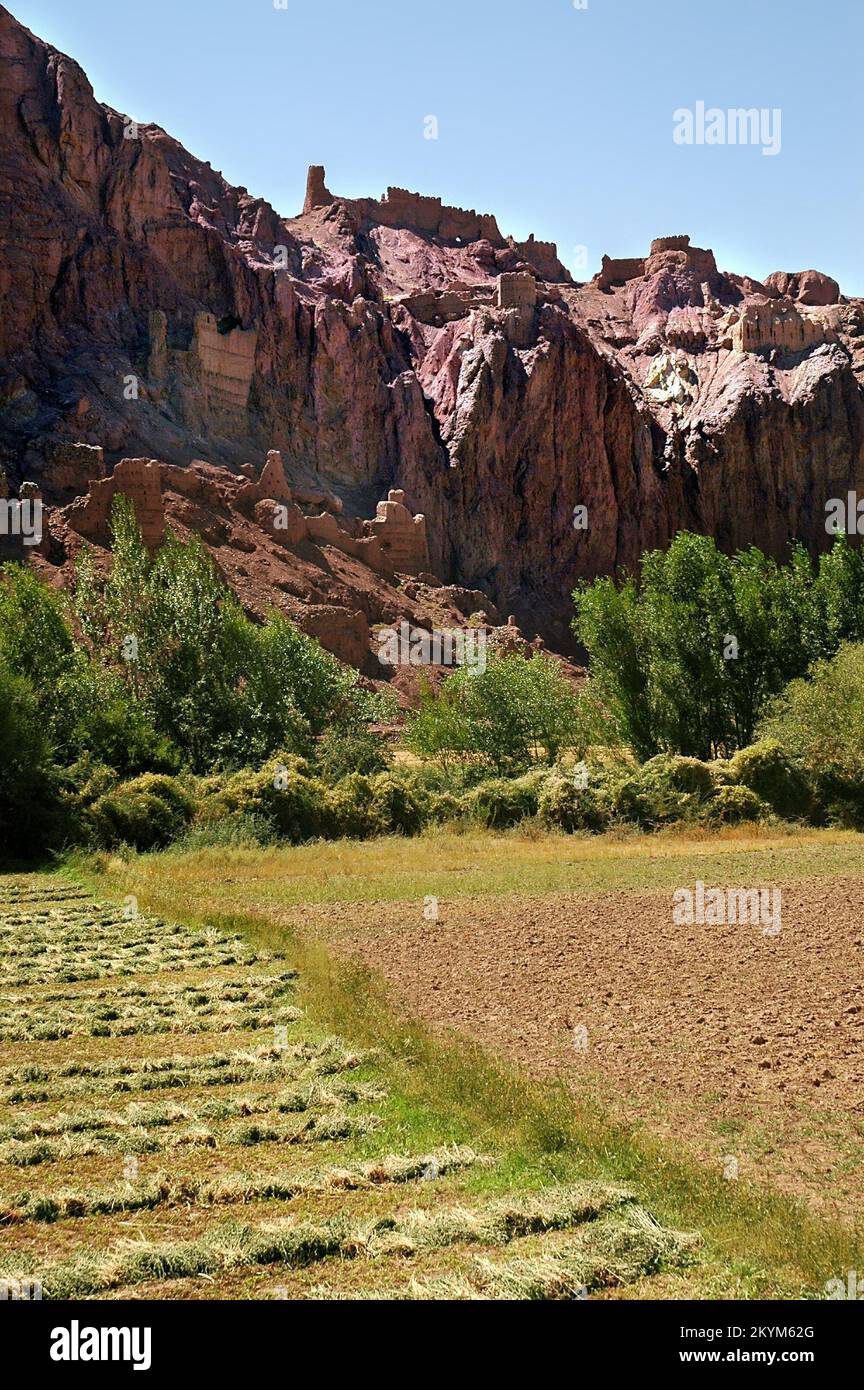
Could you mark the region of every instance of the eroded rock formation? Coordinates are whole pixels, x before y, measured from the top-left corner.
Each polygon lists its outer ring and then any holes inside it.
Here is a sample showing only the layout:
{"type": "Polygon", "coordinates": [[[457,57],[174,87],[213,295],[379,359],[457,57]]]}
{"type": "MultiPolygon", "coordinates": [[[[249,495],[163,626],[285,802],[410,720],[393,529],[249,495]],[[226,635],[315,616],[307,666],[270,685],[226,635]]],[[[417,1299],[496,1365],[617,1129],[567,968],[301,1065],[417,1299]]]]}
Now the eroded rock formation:
{"type": "Polygon", "coordinates": [[[550,243],[506,237],[492,215],[447,206],[442,200],[391,187],[383,198],[346,199],[328,190],[323,168],[310,168],[304,210],[288,219],[196,158],[156,125],[137,126],[96,100],[83,70],[0,11],[0,189],[4,208],[0,330],[0,465],[12,488],[35,478],[48,502],[50,542],[43,558],[60,581],[82,538],[104,546],[111,496],[129,489],[154,545],[168,526],[199,532],[251,612],[277,603],[356,655],[363,628],[398,617],[410,584],[426,573],[429,593],[457,588],[484,594],[489,613],[512,613],[527,631],[564,643],[575,580],[612,571],[686,527],[710,531],[727,547],[755,543],[780,555],[793,535],[824,547],[824,501],[864,485],[864,308],[819,271],[777,272],[763,283],[718,267],[714,254],[681,235],[659,237],[642,256],[609,259],[587,285],[575,284],[550,243]],[[587,508],[588,527],[571,525],[576,506],[587,508]]]}

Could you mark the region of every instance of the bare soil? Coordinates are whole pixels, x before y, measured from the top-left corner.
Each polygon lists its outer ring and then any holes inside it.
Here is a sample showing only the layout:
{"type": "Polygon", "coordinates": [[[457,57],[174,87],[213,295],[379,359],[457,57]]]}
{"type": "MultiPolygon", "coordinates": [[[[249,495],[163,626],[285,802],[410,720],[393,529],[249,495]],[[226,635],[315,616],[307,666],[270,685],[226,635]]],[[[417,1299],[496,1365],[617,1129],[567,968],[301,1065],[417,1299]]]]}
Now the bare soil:
{"type": "Polygon", "coordinates": [[[340,906],[305,908],[296,925],[319,930],[339,951],[358,957],[385,976],[398,1000],[435,1027],[456,1029],[539,1073],[556,1073],[610,1105],[617,1116],[673,1138],[733,1175],[772,1182],[824,1209],[860,1210],[864,1121],[864,884],[858,878],[832,878],[782,884],[782,931],[773,938],[754,925],[674,925],[671,892],[438,900],[439,920],[425,921],[422,902],[354,904],[349,918],[340,906]]]}

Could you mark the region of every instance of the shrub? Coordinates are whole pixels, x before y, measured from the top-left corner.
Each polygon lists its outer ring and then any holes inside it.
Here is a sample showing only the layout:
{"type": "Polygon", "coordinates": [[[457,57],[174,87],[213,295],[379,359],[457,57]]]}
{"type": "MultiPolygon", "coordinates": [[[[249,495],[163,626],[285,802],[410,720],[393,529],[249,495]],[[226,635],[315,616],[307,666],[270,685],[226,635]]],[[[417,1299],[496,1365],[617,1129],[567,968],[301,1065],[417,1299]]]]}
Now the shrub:
{"type": "Polygon", "coordinates": [[[331,835],[355,838],[367,838],[383,829],[378,810],[373,805],[373,788],[370,779],[361,773],[354,773],[344,778],[328,791],[327,798],[328,831],[331,835]]]}
{"type": "Polygon", "coordinates": [[[463,797],[463,805],[470,816],[489,828],[506,828],[538,813],[539,795],[546,775],[542,772],[533,771],[515,779],[491,779],[482,783],[463,797]]]}
{"type": "Polygon", "coordinates": [[[125,843],[140,851],[164,847],[177,837],[192,817],[195,804],[176,779],[158,774],[145,774],[137,778],[121,784],[98,799],[92,807],[93,822],[99,838],[106,847],[125,843]]]}
{"type": "Polygon", "coordinates": [[[553,775],[546,779],[539,797],[539,814],[545,825],[571,833],[584,830],[599,831],[605,827],[609,818],[609,806],[599,791],[590,785],[583,789],[578,787],[572,778],[553,775]]]}
{"type": "Polygon", "coordinates": [[[705,804],[702,817],[709,825],[734,824],[746,821],[755,821],[763,818],[769,813],[769,807],[748,787],[741,785],[719,786],[712,800],[705,804]]]}
{"type": "MultiPolygon", "coordinates": [[[[711,765],[695,758],[678,755],[670,755],[664,760],[669,782],[674,789],[682,793],[694,796],[701,800],[707,799],[714,793],[715,783],[711,765]]],[[[659,763],[660,759],[653,759],[651,763],[659,763]]]]}
{"type": "Polygon", "coordinates": [[[259,769],[239,772],[228,778],[211,802],[210,813],[253,815],[261,817],[270,823],[280,836],[296,843],[313,838],[327,832],[327,787],[319,780],[308,776],[298,769],[308,766],[303,761],[286,756],[275,758],[259,769]]]}
{"type": "Polygon", "coordinates": [[[177,852],[186,852],[210,848],[240,848],[248,846],[266,847],[275,843],[277,836],[272,823],[263,817],[248,813],[228,815],[217,819],[206,819],[198,821],[187,829],[170,847],[177,852]]]}
{"type": "Polygon", "coordinates": [[[428,821],[434,824],[439,825],[458,820],[463,814],[463,806],[459,799],[450,792],[437,792],[430,795],[428,813],[428,821]]]}
{"type": "Polygon", "coordinates": [[[323,779],[334,783],[352,773],[358,773],[368,776],[383,771],[387,768],[386,745],[379,735],[368,729],[344,729],[335,727],[328,730],[319,738],[315,750],[316,765],[323,779]]]}
{"type": "Polygon", "coordinates": [[[807,818],[812,808],[812,796],[806,779],[800,769],[796,768],[780,743],[772,739],[763,739],[736,753],[729,763],[728,774],[732,783],[747,787],[758,795],[778,815],[786,819],[807,818]]]}
{"type": "Polygon", "coordinates": [[[613,804],[617,814],[646,828],[651,828],[674,821],[698,816],[702,803],[713,794],[715,782],[710,767],[698,760],[677,755],[661,754],[649,760],[634,774],[617,787],[613,794],[613,804]]]}
{"type": "Polygon", "coordinates": [[[813,791],[813,815],[820,820],[834,820],[853,825],[864,825],[864,644],[844,644],[833,659],[816,663],[807,679],[793,680],[774,703],[760,728],[762,736],[778,741],[793,763],[806,777],[813,791]]]}
{"type": "Polygon", "coordinates": [[[372,792],[371,810],[374,817],[384,830],[410,835],[414,834],[422,828],[428,808],[428,796],[417,786],[390,773],[382,773],[374,777],[371,782],[372,792]]]}

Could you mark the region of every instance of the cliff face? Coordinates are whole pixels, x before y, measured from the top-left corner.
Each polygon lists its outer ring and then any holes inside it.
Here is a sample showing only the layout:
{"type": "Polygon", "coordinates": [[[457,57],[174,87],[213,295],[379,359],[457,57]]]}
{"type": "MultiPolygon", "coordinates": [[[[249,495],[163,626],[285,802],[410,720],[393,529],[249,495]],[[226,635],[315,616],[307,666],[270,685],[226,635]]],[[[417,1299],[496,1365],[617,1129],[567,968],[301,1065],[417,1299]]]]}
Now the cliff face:
{"type": "MultiPolygon", "coordinates": [[[[401,564],[487,597],[490,606],[563,643],[575,578],[609,572],[685,526],[712,532],[728,547],[755,543],[780,555],[790,537],[825,546],[825,501],[864,484],[864,308],[817,271],[777,272],[763,284],[717,268],[713,255],[680,236],[659,239],[644,257],[605,263],[591,284],[575,285],[550,244],[506,238],[493,218],[393,188],[384,199],[339,199],[312,168],[303,212],[289,220],[193,157],[157,126],[138,126],[98,103],[80,66],[32,36],[0,7],[2,258],[0,262],[0,460],[11,491],[33,479],[52,508],[43,559],[62,573],[79,534],[105,538],[94,518],[111,490],[103,478],[90,504],[75,497],[122,458],[183,470],[198,458],[214,467],[219,499],[197,521],[218,560],[233,526],[258,608],[282,600],[286,584],[316,611],[336,600],[331,549],[397,594],[401,564]],[[370,515],[390,488],[404,490],[409,515],[425,515],[424,556],[369,565],[370,515]],[[288,490],[314,499],[280,536],[244,531],[262,520],[236,492],[257,478],[268,450],[279,450],[288,490]],[[276,582],[253,553],[258,545],[294,569],[276,582]],[[572,525],[575,507],[586,507],[585,526],[572,525]],[[329,502],[314,520],[315,497],[329,502]]],[[[192,513],[174,472],[160,475],[167,521],[183,528],[192,513]]],[[[353,617],[361,581],[336,603],[353,617]]],[[[393,605],[389,598],[366,613],[368,622],[393,605]]],[[[264,489],[255,505],[281,500],[264,489]]]]}

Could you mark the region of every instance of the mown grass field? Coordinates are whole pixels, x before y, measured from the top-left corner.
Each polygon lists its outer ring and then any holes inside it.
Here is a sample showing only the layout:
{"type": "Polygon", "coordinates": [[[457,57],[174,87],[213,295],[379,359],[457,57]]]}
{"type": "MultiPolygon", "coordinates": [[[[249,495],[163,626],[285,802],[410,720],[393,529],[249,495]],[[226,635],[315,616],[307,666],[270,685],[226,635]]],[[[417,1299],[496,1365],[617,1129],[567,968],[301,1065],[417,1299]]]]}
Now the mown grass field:
{"type": "MultiPolygon", "coordinates": [[[[607,1294],[678,1276],[694,1257],[694,1237],[663,1228],[624,1185],[601,1181],[541,1132],[531,1144],[515,1143],[475,1105],[467,1069],[462,1103],[434,1083],[420,1040],[383,1031],[380,1039],[353,1040],[350,1015],[338,1032],[318,990],[327,968],[305,958],[299,975],[289,943],[265,943],[255,928],[238,933],[210,924],[186,928],[155,914],[129,913],[129,899],[99,906],[84,887],[44,876],[0,877],[0,1276],[9,1290],[38,1284],[43,1298],[430,1298],[577,1297],[607,1294]]],[[[333,984],[328,998],[338,1014],[341,985],[333,984]]]]}
{"type": "MultiPolygon", "coordinates": [[[[595,838],[444,834],[360,843],[340,842],[293,848],[152,855],[72,867],[79,881],[119,903],[132,892],[144,908],[200,929],[212,927],[258,951],[286,953],[279,970],[296,970],[283,1007],[301,1009],[290,1036],[311,1048],[327,1042],[366,1059],[350,1075],[376,1089],[376,1097],[341,1105],[344,1113],[371,1118],[368,1132],[324,1140],[337,1165],[408,1163],[420,1166],[406,1182],[363,1183],[346,1197],[346,1186],[284,1198],[271,1194],[244,1202],[243,1223],[260,1231],[236,1237],[258,1257],[261,1226],[349,1221],[348,1245],[312,1261],[273,1248],[273,1269],[224,1268],[239,1257],[211,1249],[201,1273],[145,1282],[158,1296],[266,1295],[277,1284],[292,1297],[319,1296],[570,1296],[584,1283],[593,1297],[822,1297],[825,1281],[861,1264],[864,1239],[853,1223],[820,1215],[763,1183],[731,1182],[648,1130],[616,1122],[595,1097],[507,1065],[461,1037],[433,1035],[396,1006],[378,978],[331,951],[317,921],[309,932],[297,927],[297,905],[328,906],[329,930],[351,921],[350,904],[422,903],[425,896],[549,894],[669,886],[694,879],[734,883],[864,873],[861,836],[815,831],[799,835],[595,838]],[[594,1273],[566,1263],[588,1235],[604,1238],[610,1215],[576,1224],[549,1206],[585,1186],[630,1194],[622,1210],[634,1212],[633,1230],[653,1231],[662,1247],[625,1269],[604,1248],[594,1273]],[[509,1203],[508,1241],[485,1226],[480,1245],[468,1238],[459,1210],[483,1213],[509,1203]],[[423,1211],[457,1225],[450,1235],[416,1239],[423,1211]],[[544,1204],[543,1230],[525,1228],[525,1202],[544,1204]],[[392,1222],[386,1252],[369,1231],[376,1221],[392,1222]],[[453,1172],[440,1172],[440,1154],[472,1156],[453,1172]],[[515,1260],[510,1276],[486,1268],[515,1260]]],[[[192,1229],[199,1243],[218,1230],[209,1183],[260,1183],[263,1158],[270,1176],[315,1168],[314,1183],[327,1184],[328,1167],[307,1160],[311,1144],[276,1147],[267,1139],[255,1149],[255,1170],[237,1161],[238,1146],[215,1125],[216,1147],[181,1152],[183,1177],[198,1184],[181,1221],[171,1203],[146,1207],[133,1221],[137,1239],[177,1238],[192,1229]]],[[[183,1052],[201,1051],[207,1036],[189,1034],[183,1052]]],[[[215,1123],[201,1112],[199,1087],[196,1114],[178,1124],[215,1123]]],[[[162,1156],[147,1160],[147,1183],[162,1156]]],[[[53,1182],[68,1184],[69,1168],[53,1182]]]]}

